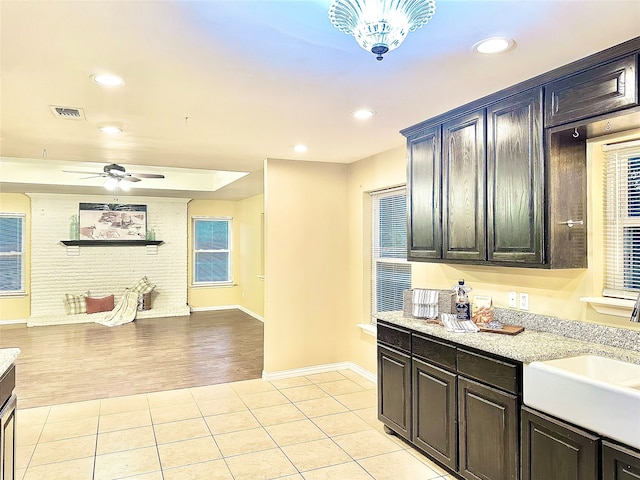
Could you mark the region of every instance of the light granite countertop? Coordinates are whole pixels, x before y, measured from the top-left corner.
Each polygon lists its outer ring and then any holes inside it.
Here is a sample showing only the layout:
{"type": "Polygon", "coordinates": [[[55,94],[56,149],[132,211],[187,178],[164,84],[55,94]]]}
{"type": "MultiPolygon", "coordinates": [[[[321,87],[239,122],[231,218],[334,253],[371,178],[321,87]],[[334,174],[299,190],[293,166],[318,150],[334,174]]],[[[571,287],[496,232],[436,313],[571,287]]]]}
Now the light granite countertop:
{"type": "MultiPolygon", "coordinates": [[[[588,340],[583,340],[546,331],[542,331],[525,326],[525,330],[517,335],[508,335],[482,332],[474,333],[456,333],[446,331],[443,326],[427,322],[417,318],[404,317],[402,311],[377,314],[378,319],[430,335],[525,363],[548,360],[585,354],[594,354],[632,363],[640,364],[640,351],[633,349],[609,345],[592,341],[594,336],[589,325],[579,321],[579,328],[575,328],[588,340]]],[[[631,341],[635,341],[637,332],[627,331],[623,329],[612,329],[619,331],[620,336],[629,336],[631,341]]],[[[593,329],[598,330],[601,326],[593,324],[593,329]]]]}
{"type": "Polygon", "coordinates": [[[4,375],[4,374],[10,367],[14,362],[18,356],[21,352],[20,348],[5,348],[0,350],[0,376],[4,375]]]}

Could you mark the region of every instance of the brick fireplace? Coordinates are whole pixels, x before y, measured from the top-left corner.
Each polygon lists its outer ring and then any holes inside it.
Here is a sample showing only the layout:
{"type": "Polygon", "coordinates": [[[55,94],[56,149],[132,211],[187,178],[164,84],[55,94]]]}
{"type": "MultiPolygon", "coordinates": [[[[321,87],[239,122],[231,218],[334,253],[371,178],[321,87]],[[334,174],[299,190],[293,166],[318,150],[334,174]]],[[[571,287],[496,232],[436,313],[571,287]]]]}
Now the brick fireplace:
{"type": "Polygon", "coordinates": [[[116,303],[126,287],[130,287],[145,275],[155,286],[152,309],[138,312],[138,318],[188,315],[190,310],[187,304],[187,232],[188,220],[187,207],[188,199],[140,197],[119,197],[119,203],[147,204],[147,226],[155,231],[156,239],[165,242],[158,247],[132,246],[85,246],[68,248],[61,244],[60,240],[69,240],[69,225],[71,216],[78,214],[79,202],[115,203],[111,196],[88,196],[49,194],[28,194],[31,198],[31,314],[27,324],[32,326],[69,323],[92,322],[91,315],[66,315],[63,302],[64,293],[78,294],[88,291],[95,297],[114,294],[116,303]]]}

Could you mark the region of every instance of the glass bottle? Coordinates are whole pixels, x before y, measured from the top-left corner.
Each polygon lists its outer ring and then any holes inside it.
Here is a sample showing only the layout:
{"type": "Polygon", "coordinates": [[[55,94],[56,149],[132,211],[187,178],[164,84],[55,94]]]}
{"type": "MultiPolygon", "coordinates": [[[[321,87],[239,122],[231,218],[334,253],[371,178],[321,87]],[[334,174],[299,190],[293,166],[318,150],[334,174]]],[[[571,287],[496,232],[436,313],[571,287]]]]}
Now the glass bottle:
{"type": "Polygon", "coordinates": [[[455,303],[456,315],[458,320],[470,320],[471,318],[470,304],[468,296],[468,287],[466,287],[464,283],[464,279],[460,279],[454,291],[455,297],[454,299],[455,303]]]}

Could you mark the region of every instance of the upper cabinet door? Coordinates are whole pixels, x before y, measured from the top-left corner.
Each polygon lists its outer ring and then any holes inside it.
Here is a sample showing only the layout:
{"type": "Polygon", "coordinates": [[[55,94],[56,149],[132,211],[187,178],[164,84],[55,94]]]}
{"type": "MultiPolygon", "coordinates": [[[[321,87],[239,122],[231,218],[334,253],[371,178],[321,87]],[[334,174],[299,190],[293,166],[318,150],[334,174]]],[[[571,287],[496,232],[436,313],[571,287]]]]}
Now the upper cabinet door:
{"type": "Polygon", "coordinates": [[[614,111],[631,106],[638,105],[637,64],[637,56],[633,55],[551,83],[545,87],[545,127],[550,127],[614,111]]]}
{"type": "Polygon", "coordinates": [[[440,204],[441,192],[441,127],[437,125],[426,129],[408,140],[407,184],[408,192],[408,230],[407,234],[408,254],[408,260],[416,260],[436,258],[440,258],[442,251],[441,216],[440,204]]]}
{"type": "Polygon", "coordinates": [[[542,112],[542,89],[536,89],[508,98],[487,108],[487,226],[488,258],[489,262],[506,263],[541,264],[544,260],[544,221],[543,208],[544,188],[542,112]]]}
{"type": "Polygon", "coordinates": [[[443,125],[443,171],[442,175],[443,189],[442,221],[443,227],[443,259],[481,261],[486,260],[485,221],[485,189],[486,169],[485,144],[485,122],[484,109],[452,120],[443,125]]]}

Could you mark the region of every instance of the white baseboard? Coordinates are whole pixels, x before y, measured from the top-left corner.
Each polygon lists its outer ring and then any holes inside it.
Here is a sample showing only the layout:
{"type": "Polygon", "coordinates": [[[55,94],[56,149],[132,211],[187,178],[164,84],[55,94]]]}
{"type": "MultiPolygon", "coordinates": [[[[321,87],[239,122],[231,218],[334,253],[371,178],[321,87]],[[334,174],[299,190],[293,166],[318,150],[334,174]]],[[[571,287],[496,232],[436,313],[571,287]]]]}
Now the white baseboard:
{"type": "Polygon", "coordinates": [[[295,369],[272,372],[267,372],[263,370],[262,374],[262,378],[267,381],[271,381],[294,377],[323,373],[339,370],[350,370],[357,374],[374,383],[376,383],[377,379],[375,374],[364,369],[358,365],[352,362],[340,362],[338,363],[326,364],[295,369]]]}
{"type": "MultiPolygon", "coordinates": [[[[67,315],[63,314],[48,316],[30,317],[27,321],[27,326],[32,327],[73,324],[90,323],[94,323],[99,319],[105,316],[107,312],[101,312],[93,314],[77,314],[67,315]]],[[[147,319],[168,317],[187,316],[191,313],[188,306],[183,306],[153,308],[148,310],[136,311],[136,319],[147,319]]]]}
{"type": "Polygon", "coordinates": [[[214,311],[227,310],[238,309],[264,323],[264,318],[240,305],[225,305],[221,306],[217,306],[197,307],[192,307],[191,310],[193,312],[214,311]]]}
{"type": "Polygon", "coordinates": [[[4,320],[0,321],[0,325],[5,325],[22,324],[26,324],[28,320],[26,319],[14,319],[12,320],[4,320]]]}
{"type": "Polygon", "coordinates": [[[264,323],[264,317],[261,316],[242,306],[237,306],[238,309],[258,320],[264,323]]]}

